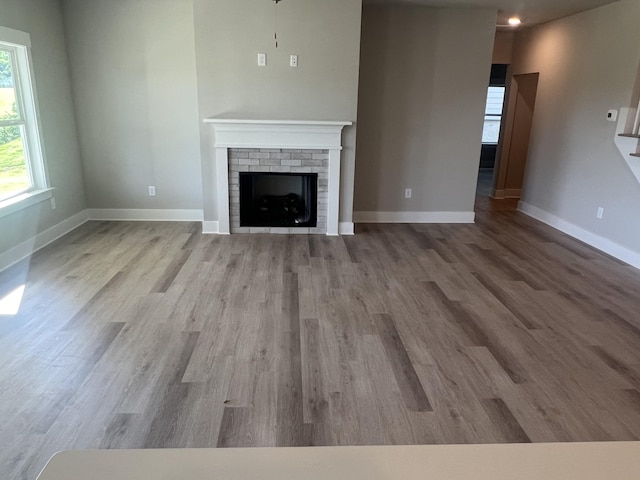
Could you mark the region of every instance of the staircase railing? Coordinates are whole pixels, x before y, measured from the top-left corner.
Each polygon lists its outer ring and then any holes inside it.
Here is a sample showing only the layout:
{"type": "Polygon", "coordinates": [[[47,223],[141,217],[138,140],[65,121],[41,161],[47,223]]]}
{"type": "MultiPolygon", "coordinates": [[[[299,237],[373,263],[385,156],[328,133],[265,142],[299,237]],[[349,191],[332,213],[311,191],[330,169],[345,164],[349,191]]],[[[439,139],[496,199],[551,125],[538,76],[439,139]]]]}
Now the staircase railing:
{"type": "Polygon", "coordinates": [[[626,161],[636,178],[640,183],[640,104],[635,108],[622,108],[620,111],[616,131],[615,143],[621,154],[626,161]]]}

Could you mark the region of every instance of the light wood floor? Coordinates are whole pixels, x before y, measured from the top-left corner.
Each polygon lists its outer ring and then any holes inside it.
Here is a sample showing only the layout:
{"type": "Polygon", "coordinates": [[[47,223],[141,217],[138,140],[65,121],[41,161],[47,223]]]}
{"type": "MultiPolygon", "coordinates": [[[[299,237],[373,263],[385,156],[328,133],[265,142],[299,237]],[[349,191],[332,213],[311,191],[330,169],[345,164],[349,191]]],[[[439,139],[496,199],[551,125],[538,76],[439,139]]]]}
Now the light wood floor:
{"type": "Polygon", "coordinates": [[[361,225],[354,237],[235,235],[227,237],[201,235],[196,223],[88,223],[20,265],[0,274],[0,292],[27,282],[20,314],[0,319],[0,478],[34,479],[50,455],[59,450],[97,448],[405,444],[635,440],[640,436],[640,272],[511,210],[494,208],[484,199],[475,225],[361,225]]]}

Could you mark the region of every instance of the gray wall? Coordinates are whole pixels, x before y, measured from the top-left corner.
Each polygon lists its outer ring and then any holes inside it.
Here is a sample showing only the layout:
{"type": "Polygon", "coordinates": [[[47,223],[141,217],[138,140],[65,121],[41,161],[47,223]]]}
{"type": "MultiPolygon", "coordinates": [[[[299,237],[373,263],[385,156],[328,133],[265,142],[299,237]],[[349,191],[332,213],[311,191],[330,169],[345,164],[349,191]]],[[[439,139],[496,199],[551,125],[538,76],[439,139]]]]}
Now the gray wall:
{"type": "Polygon", "coordinates": [[[200,149],[194,33],[193,0],[63,0],[71,64],[72,82],[77,114],[88,206],[94,208],[201,209],[200,149]],[[157,186],[157,197],[148,197],[148,185],[157,186]]]}
{"type": "MultiPolygon", "coordinates": [[[[256,0],[113,0],[63,0],[72,72],[89,208],[205,209],[208,220],[215,220],[214,180],[211,168],[211,127],[202,124],[203,117],[232,112],[245,116],[356,120],[361,0],[297,1],[279,5],[280,50],[273,47],[274,3],[256,0]],[[258,52],[268,53],[268,67],[259,70],[255,60],[258,52]],[[299,54],[299,66],[296,70],[287,66],[289,53],[299,54]],[[147,185],[157,185],[157,197],[147,197],[147,185]]],[[[343,170],[347,187],[343,193],[343,218],[351,216],[355,143],[355,127],[345,133],[345,159],[343,170]]]]}
{"type": "Polygon", "coordinates": [[[4,252],[48,228],[85,209],[85,200],[73,109],[68,73],[68,65],[62,18],[58,0],[0,0],[0,25],[30,33],[32,42],[32,55],[34,66],[34,75],[37,88],[44,150],[46,157],[50,183],[55,189],[54,194],[58,207],[53,211],[48,201],[13,214],[0,218],[0,252],[4,252]]]}
{"type": "Polygon", "coordinates": [[[373,6],[364,8],[363,22],[356,180],[355,210],[366,212],[440,212],[473,212],[480,153],[484,110],[494,42],[496,11],[479,9],[445,9],[410,7],[383,7],[373,6]],[[413,188],[413,199],[404,199],[404,188],[413,188]]]}
{"type": "Polygon", "coordinates": [[[615,124],[606,121],[607,109],[629,106],[640,59],[640,29],[637,22],[640,17],[640,1],[626,0],[541,26],[517,36],[514,53],[513,73],[541,72],[523,196],[525,202],[576,226],[640,253],[640,224],[637,207],[640,203],[640,186],[614,145],[615,124]],[[598,206],[605,208],[604,220],[596,220],[598,206]]]}
{"type": "MultiPolygon", "coordinates": [[[[278,27],[279,47],[276,51],[273,39],[275,21],[274,2],[261,0],[195,0],[195,29],[200,117],[204,118],[221,114],[286,119],[356,120],[357,110],[361,10],[361,0],[306,0],[284,1],[278,6],[278,27]],[[257,55],[260,51],[267,53],[267,67],[257,67],[257,55]],[[299,54],[299,67],[289,67],[289,54],[299,54]]],[[[340,221],[351,221],[353,197],[353,174],[355,158],[355,126],[344,130],[340,221]]],[[[216,208],[213,187],[215,180],[212,164],[212,127],[202,124],[203,189],[205,196],[205,219],[216,220],[216,208]]]]}

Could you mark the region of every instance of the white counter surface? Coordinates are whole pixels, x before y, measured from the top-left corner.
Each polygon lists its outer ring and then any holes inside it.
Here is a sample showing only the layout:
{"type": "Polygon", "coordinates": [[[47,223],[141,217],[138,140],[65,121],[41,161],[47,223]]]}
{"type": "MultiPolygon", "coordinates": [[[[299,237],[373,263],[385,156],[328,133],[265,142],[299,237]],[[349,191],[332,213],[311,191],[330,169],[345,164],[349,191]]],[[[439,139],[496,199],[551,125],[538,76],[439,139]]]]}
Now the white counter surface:
{"type": "Polygon", "coordinates": [[[101,450],[97,451],[69,451],[55,454],[37,480],[259,480],[469,480],[640,480],[640,442],[613,442],[608,443],[534,444],[441,446],[331,447],[232,449],[101,450]]]}

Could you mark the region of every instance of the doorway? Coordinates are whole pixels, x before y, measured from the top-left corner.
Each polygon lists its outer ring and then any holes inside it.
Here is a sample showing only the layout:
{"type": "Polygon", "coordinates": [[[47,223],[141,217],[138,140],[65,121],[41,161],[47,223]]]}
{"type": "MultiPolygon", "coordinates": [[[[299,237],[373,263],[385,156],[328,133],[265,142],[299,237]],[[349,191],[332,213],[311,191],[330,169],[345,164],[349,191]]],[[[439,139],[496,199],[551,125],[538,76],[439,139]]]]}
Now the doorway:
{"type": "Polygon", "coordinates": [[[505,110],[506,113],[498,147],[494,175],[494,185],[491,196],[497,199],[517,199],[521,198],[527,161],[536,100],[539,77],[539,73],[518,74],[512,77],[508,90],[508,97],[505,110]]]}
{"type": "Polygon", "coordinates": [[[507,64],[492,64],[491,73],[487,95],[479,168],[477,190],[477,195],[487,197],[492,194],[495,167],[503,115],[503,109],[505,97],[508,66],[507,64]]]}

